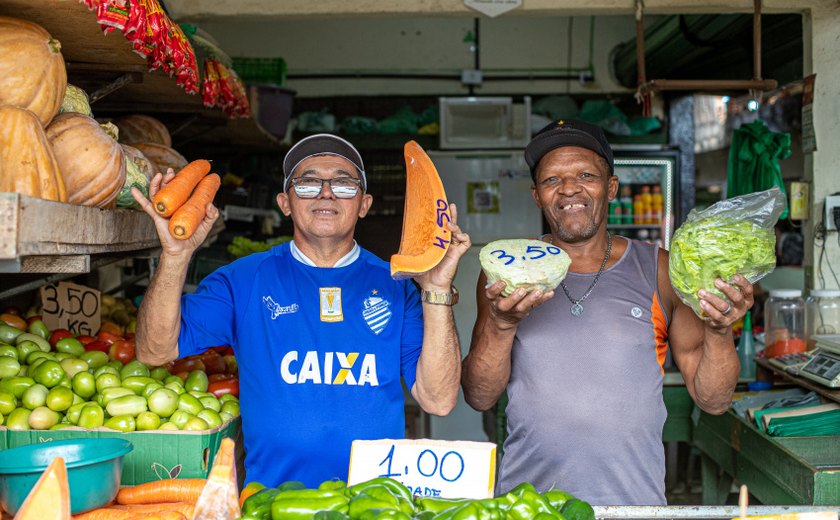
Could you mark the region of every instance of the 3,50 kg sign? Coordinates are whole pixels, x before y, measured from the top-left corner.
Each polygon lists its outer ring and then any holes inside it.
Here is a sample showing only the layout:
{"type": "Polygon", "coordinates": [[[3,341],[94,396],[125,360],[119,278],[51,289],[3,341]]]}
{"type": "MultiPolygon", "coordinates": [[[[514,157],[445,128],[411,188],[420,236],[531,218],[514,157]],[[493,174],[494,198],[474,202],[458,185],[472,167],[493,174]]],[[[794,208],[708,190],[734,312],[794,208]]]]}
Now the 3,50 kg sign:
{"type": "Polygon", "coordinates": [[[68,282],[60,282],[42,287],[40,291],[42,310],[42,318],[46,326],[51,330],[58,328],[65,328],[78,335],[94,335],[100,328],[100,294],[98,290],[68,282]]]}
{"type": "Polygon", "coordinates": [[[348,486],[379,477],[390,477],[404,484],[414,495],[480,499],[492,497],[495,478],[496,445],[488,442],[420,440],[357,440],[352,443],[348,481],[348,486]]]}

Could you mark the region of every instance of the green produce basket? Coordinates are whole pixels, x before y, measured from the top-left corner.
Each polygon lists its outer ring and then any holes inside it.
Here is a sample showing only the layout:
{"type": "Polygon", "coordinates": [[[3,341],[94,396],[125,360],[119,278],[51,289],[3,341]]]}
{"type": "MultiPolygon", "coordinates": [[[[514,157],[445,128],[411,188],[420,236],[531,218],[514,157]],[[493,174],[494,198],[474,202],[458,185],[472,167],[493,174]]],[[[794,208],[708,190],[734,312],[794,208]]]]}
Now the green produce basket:
{"type": "Polygon", "coordinates": [[[247,83],[260,83],[278,85],[285,85],[286,79],[286,64],[283,58],[233,57],[233,68],[240,78],[247,83]]]}

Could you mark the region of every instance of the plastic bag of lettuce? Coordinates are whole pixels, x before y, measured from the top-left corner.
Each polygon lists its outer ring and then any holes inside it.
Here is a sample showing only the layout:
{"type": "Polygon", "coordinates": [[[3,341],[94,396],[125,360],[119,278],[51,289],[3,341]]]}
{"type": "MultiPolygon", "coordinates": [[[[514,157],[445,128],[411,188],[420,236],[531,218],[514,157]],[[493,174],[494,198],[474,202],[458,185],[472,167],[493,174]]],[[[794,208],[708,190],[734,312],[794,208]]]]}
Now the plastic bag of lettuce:
{"type": "Polygon", "coordinates": [[[702,211],[692,210],[684,223],[675,233],[671,242],[669,265],[669,273],[672,286],[683,302],[690,306],[700,318],[709,319],[699,305],[698,290],[705,289],[725,299],[724,294],[714,287],[714,280],[719,277],[731,282],[735,274],[741,274],[753,284],[774,270],[776,264],[774,227],[786,203],[785,197],[777,187],[768,190],[723,200],[702,211]]]}

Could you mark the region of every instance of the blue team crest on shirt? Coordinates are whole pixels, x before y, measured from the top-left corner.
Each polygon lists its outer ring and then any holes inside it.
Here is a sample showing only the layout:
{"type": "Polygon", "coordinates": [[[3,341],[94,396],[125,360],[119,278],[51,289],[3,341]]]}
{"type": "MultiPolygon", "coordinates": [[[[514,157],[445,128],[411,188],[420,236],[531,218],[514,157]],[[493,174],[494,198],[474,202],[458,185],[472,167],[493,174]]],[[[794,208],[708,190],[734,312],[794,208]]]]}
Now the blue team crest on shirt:
{"type": "Polygon", "coordinates": [[[387,325],[392,315],[390,308],[390,302],[379,296],[377,290],[372,290],[370,296],[364,300],[364,305],[362,313],[364,319],[371,331],[378,335],[387,325]]]}

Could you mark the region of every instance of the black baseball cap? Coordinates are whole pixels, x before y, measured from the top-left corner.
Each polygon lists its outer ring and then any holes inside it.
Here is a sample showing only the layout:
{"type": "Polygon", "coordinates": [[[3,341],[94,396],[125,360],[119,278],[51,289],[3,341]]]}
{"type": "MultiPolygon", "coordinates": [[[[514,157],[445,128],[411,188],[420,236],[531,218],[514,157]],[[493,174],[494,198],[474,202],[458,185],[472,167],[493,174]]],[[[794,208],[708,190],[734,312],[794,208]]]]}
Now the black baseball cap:
{"type": "Polygon", "coordinates": [[[335,155],[345,158],[355,166],[360,175],[363,190],[366,190],[366,176],[362,159],[360,154],[356,148],[346,140],[335,135],[325,133],[312,135],[300,140],[288,151],[283,162],[284,184],[283,188],[285,193],[290,178],[299,164],[306,159],[314,156],[325,155],[335,155]]]}
{"type": "Polygon", "coordinates": [[[610,173],[614,174],[614,159],[612,150],[601,127],[584,121],[576,120],[559,120],[549,124],[539,131],[526,146],[524,155],[531,172],[532,179],[536,180],[536,167],[543,156],[554,149],[566,146],[575,146],[590,149],[605,159],[609,165],[610,173]]]}

